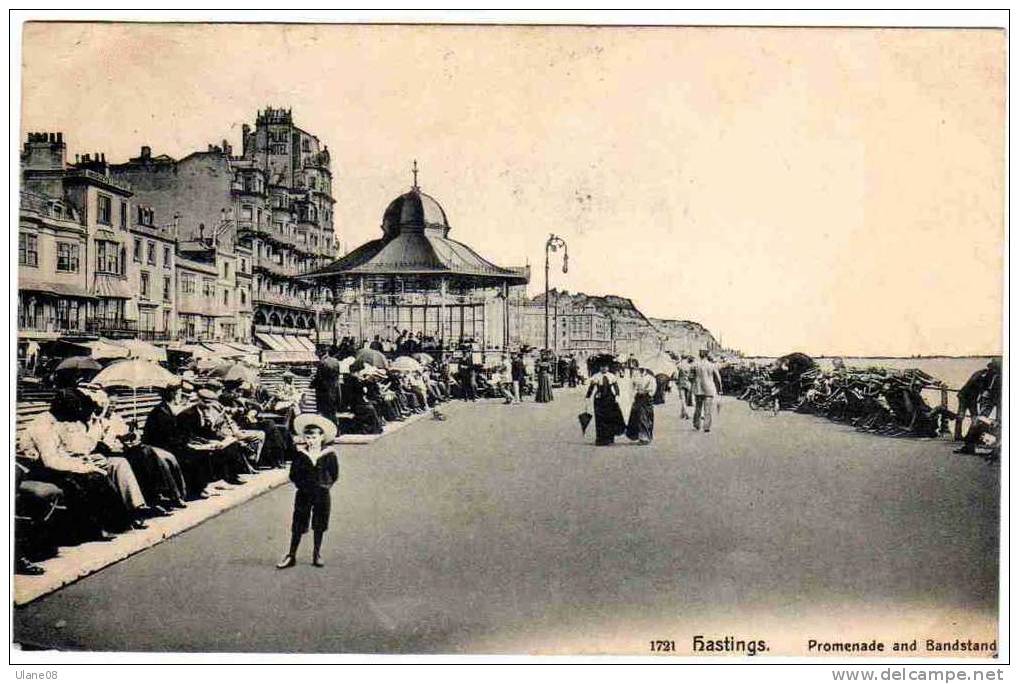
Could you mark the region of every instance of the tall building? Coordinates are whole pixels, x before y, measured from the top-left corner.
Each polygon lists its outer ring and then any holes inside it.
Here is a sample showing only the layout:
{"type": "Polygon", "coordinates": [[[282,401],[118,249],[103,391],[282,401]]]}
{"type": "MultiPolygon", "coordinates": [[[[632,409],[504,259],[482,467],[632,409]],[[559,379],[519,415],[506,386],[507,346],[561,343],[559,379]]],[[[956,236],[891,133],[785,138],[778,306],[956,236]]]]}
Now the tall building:
{"type": "MultiPolygon", "coordinates": [[[[336,258],[331,162],[328,149],[313,135],[295,125],[290,110],[268,108],[257,113],[254,129],[245,123],[242,132],[242,153],[238,156],[226,140],[178,160],[165,155],[153,155],[150,147],[142,146],[140,155],[110,169],[115,178],[127,182],[138,197],[161,214],[179,216],[182,243],[211,240],[216,249],[237,255],[236,277],[249,280],[250,291],[244,295],[252,317],[244,323],[256,334],[282,334],[306,336],[320,343],[331,343],[334,328],[333,311],[327,289],[296,278],[336,258]]],[[[238,283],[238,300],[243,285],[238,283]]]]}
{"type": "Polygon", "coordinates": [[[103,153],[87,154],[68,164],[66,144],[61,133],[30,133],[21,153],[22,192],[19,219],[19,337],[50,339],[64,334],[169,337],[174,319],[173,301],[157,295],[157,289],[168,275],[172,292],[174,269],[166,267],[166,248],[173,245],[171,230],[154,224],[151,208],[138,204],[128,185],[111,177],[103,153]],[[142,287],[148,294],[139,296],[142,287]]]}

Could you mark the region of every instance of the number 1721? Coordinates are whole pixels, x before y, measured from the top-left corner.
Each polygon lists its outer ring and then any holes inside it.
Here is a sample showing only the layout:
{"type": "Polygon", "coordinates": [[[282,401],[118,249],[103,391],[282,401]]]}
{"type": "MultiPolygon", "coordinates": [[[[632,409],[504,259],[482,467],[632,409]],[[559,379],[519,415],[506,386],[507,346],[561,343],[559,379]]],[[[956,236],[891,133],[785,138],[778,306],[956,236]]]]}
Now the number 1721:
{"type": "Polygon", "coordinates": [[[652,640],[650,643],[650,648],[651,652],[676,652],[675,641],[669,640],[652,640]]]}

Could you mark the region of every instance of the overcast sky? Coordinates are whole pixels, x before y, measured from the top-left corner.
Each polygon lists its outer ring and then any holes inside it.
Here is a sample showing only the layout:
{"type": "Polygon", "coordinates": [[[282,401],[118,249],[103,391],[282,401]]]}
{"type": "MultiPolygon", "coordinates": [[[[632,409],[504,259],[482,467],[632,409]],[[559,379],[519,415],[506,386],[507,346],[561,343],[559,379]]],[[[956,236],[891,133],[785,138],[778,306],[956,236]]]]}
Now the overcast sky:
{"type": "Polygon", "coordinates": [[[63,131],[72,154],[103,150],[112,162],[135,156],[143,143],[177,158],[225,138],[240,149],[240,128],[266,105],[291,107],[298,125],[318,136],[332,151],[338,237],[349,249],[377,236],[385,204],[410,187],[412,159],[419,160],[421,188],[441,202],[452,224],[451,235],[500,265],[532,264],[532,292],[541,290],[544,240],[554,231],[569,243],[570,273],[553,272],[553,286],[590,293],[627,295],[649,316],[693,319],[747,353],[954,354],[1000,353],[1004,164],[1004,35],[995,31],[885,30],[532,28],[28,24],[24,34],[22,131],[63,131]]]}

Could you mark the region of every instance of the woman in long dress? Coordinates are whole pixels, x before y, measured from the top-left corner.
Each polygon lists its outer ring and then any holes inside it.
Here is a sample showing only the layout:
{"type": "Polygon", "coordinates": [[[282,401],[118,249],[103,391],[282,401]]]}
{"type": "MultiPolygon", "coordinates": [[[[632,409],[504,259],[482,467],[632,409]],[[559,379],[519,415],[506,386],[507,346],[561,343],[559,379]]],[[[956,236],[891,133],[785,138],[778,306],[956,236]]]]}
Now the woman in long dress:
{"type": "Polygon", "coordinates": [[[636,441],[643,445],[649,444],[653,438],[654,418],[653,399],[656,389],[656,378],[652,371],[644,369],[634,379],[633,384],[634,396],[625,435],[631,440],[636,441]]]}
{"type": "Polygon", "coordinates": [[[594,412],[594,419],[596,431],[596,446],[603,446],[612,444],[616,436],[623,434],[625,430],[624,418],[616,399],[619,394],[619,386],[616,376],[609,372],[608,365],[602,365],[599,371],[590,377],[586,398],[593,398],[594,412]]]}
{"type": "Polygon", "coordinates": [[[535,401],[539,403],[545,403],[553,401],[551,375],[553,368],[553,362],[547,352],[543,352],[537,364],[537,385],[535,401]]]}

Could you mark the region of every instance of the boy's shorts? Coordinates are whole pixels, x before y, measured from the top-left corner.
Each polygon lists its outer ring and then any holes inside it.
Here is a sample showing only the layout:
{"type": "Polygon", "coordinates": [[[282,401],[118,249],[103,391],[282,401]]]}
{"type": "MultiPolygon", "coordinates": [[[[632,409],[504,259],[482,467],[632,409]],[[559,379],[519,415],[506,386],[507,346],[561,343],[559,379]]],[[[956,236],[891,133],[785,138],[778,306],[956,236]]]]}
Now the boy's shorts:
{"type": "Polygon", "coordinates": [[[310,520],[312,529],[316,531],[325,531],[328,527],[331,508],[331,502],[330,491],[325,488],[318,487],[308,490],[298,489],[295,496],[292,524],[292,532],[302,534],[308,532],[310,520]]]}

